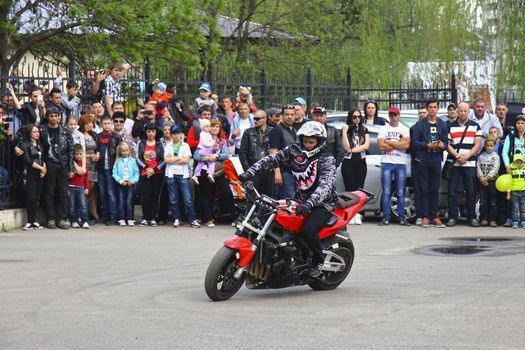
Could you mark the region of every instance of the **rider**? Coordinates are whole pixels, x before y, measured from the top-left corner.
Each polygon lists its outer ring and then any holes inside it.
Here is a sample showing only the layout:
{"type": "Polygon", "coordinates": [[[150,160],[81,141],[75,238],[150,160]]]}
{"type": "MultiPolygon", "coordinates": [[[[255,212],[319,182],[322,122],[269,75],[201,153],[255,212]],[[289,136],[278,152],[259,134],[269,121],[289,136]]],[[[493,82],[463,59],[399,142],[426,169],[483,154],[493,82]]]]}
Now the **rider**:
{"type": "Polygon", "coordinates": [[[300,230],[300,235],[313,254],[312,266],[308,273],[309,277],[319,277],[324,258],[322,245],[317,233],[326,225],[332,215],[332,211],[336,208],[337,199],[336,188],[336,172],[335,159],[326,146],[327,133],[325,127],[317,121],[308,121],[296,132],[301,145],[292,144],[274,154],[266,156],[254,164],[239,177],[244,183],[258,173],[284,165],[289,167],[299,187],[293,198],[300,204],[296,207],[296,215],[303,215],[309,214],[300,230]]]}

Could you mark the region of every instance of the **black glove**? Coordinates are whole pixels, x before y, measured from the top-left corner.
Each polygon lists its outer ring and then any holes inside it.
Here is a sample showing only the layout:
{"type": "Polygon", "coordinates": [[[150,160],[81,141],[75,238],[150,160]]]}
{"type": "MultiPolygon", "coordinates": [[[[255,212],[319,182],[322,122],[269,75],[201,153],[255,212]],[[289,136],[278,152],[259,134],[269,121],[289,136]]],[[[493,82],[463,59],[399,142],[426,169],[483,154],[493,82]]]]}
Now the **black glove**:
{"type": "Polygon", "coordinates": [[[296,215],[304,216],[305,214],[309,213],[312,208],[312,206],[308,203],[302,203],[296,207],[296,215]]]}
{"type": "Polygon", "coordinates": [[[249,173],[245,172],[239,175],[238,176],[239,180],[243,183],[245,183],[251,179],[251,175],[249,173]]]}

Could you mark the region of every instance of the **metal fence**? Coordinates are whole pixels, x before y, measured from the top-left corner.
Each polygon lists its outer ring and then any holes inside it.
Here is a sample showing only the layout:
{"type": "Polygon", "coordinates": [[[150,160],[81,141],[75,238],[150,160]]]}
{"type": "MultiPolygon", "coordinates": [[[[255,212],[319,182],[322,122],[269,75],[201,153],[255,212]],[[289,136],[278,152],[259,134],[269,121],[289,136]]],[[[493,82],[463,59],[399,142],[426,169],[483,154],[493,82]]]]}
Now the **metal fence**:
{"type": "MultiPolygon", "coordinates": [[[[353,85],[351,71],[347,70],[342,76],[335,76],[314,74],[311,69],[306,68],[280,75],[269,75],[264,69],[247,72],[234,72],[208,71],[207,76],[167,70],[154,70],[146,64],[144,67],[136,67],[128,70],[122,81],[123,97],[128,100],[139,97],[147,100],[146,85],[157,78],[168,85],[173,84],[177,89],[177,98],[183,101],[187,106],[191,106],[198,95],[198,87],[203,80],[209,81],[214,91],[220,96],[234,96],[240,86],[249,86],[258,108],[267,109],[271,107],[279,108],[290,103],[297,97],[303,97],[309,103],[316,101],[331,111],[345,111],[355,107],[361,108],[366,100],[372,99],[378,102],[383,110],[394,104],[401,109],[413,109],[420,103],[431,97],[437,98],[442,106],[452,101],[457,102],[457,94],[455,76],[453,75],[449,86],[444,85],[439,87],[407,86],[401,85],[389,88],[353,85]]],[[[43,65],[25,65],[17,68],[12,76],[0,78],[12,84],[22,103],[26,99],[28,85],[35,84],[41,86],[45,92],[51,89],[57,76],[62,72],[64,87],[66,81],[70,79],[75,80],[80,86],[88,80],[85,73],[89,70],[99,71],[98,67],[80,70],[75,64],[59,67],[47,63],[43,65]]],[[[0,208],[20,204],[21,200],[16,194],[16,158],[13,152],[13,143],[5,138],[0,143],[0,208]]],[[[4,90],[0,95],[7,108],[3,110],[9,113],[12,106],[8,104],[9,94],[4,90]]]]}

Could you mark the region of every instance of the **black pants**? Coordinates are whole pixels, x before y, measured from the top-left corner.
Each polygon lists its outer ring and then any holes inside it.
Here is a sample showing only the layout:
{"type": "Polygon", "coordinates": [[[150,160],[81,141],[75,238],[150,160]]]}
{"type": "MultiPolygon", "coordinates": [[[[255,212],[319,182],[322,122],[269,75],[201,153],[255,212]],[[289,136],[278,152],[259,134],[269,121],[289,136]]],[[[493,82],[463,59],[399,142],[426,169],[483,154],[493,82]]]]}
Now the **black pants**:
{"type": "Polygon", "coordinates": [[[27,223],[33,223],[37,222],[36,218],[36,214],[39,198],[40,200],[40,195],[44,182],[43,178],[40,178],[40,172],[32,169],[28,169],[27,178],[25,197],[26,201],[27,209],[27,223]]]}
{"type": "Polygon", "coordinates": [[[303,224],[300,231],[300,235],[309,248],[313,254],[312,263],[315,264],[322,263],[324,260],[324,255],[322,252],[323,248],[320,240],[318,236],[318,232],[324,227],[330,218],[332,214],[323,207],[314,207],[311,212],[309,216],[303,224]]]}
{"type": "Polygon", "coordinates": [[[230,213],[230,218],[233,222],[236,218],[236,215],[234,201],[232,193],[226,178],[222,175],[215,178],[215,183],[210,183],[207,177],[207,171],[203,170],[199,178],[198,179],[200,184],[195,186],[195,202],[197,217],[203,222],[208,222],[214,218],[214,210],[215,196],[216,191],[222,200],[220,201],[225,213],[230,213]]]}
{"type": "Polygon", "coordinates": [[[343,178],[345,189],[345,191],[354,191],[360,188],[364,188],[364,185],[367,172],[367,167],[366,160],[362,159],[358,161],[353,161],[348,159],[344,159],[341,166],[341,171],[343,178]]]}
{"type": "Polygon", "coordinates": [[[155,174],[149,178],[146,176],[141,176],[139,180],[141,191],[141,203],[143,214],[142,218],[148,221],[155,220],[159,209],[160,193],[163,183],[164,178],[164,174],[160,173],[161,174],[155,174]]]}
{"type": "Polygon", "coordinates": [[[168,210],[169,208],[168,193],[166,185],[166,181],[163,181],[162,187],[160,193],[160,201],[159,208],[157,216],[157,221],[160,222],[160,221],[167,222],[168,220],[168,210]]]}
{"type": "Polygon", "coordinates": [[[59,164],[51,162],[46,163],[47,170],[44,187],[45,189],[45,209],[48,222],[49,221],[56,220],[67,220],[69,198],[68,193],[68,187],[69,181],[66,170],[59,164]],[[57,210],[55,210],[55,198],[56,200],[56,204],[57,210]]]}

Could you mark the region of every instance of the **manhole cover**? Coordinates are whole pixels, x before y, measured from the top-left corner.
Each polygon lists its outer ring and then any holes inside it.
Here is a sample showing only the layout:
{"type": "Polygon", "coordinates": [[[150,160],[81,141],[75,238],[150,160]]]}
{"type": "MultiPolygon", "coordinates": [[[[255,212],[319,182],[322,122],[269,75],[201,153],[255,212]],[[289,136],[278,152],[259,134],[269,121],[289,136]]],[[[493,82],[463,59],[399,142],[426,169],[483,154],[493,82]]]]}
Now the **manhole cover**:
{"type": "Polygon", "coordinates": [[[502,237],[492,236],[490,237],[460,237],[442,238],[442,240],[453,241],[457,241],[478,242],[524,242],[525,238],[521,237],[502,237]]]}

